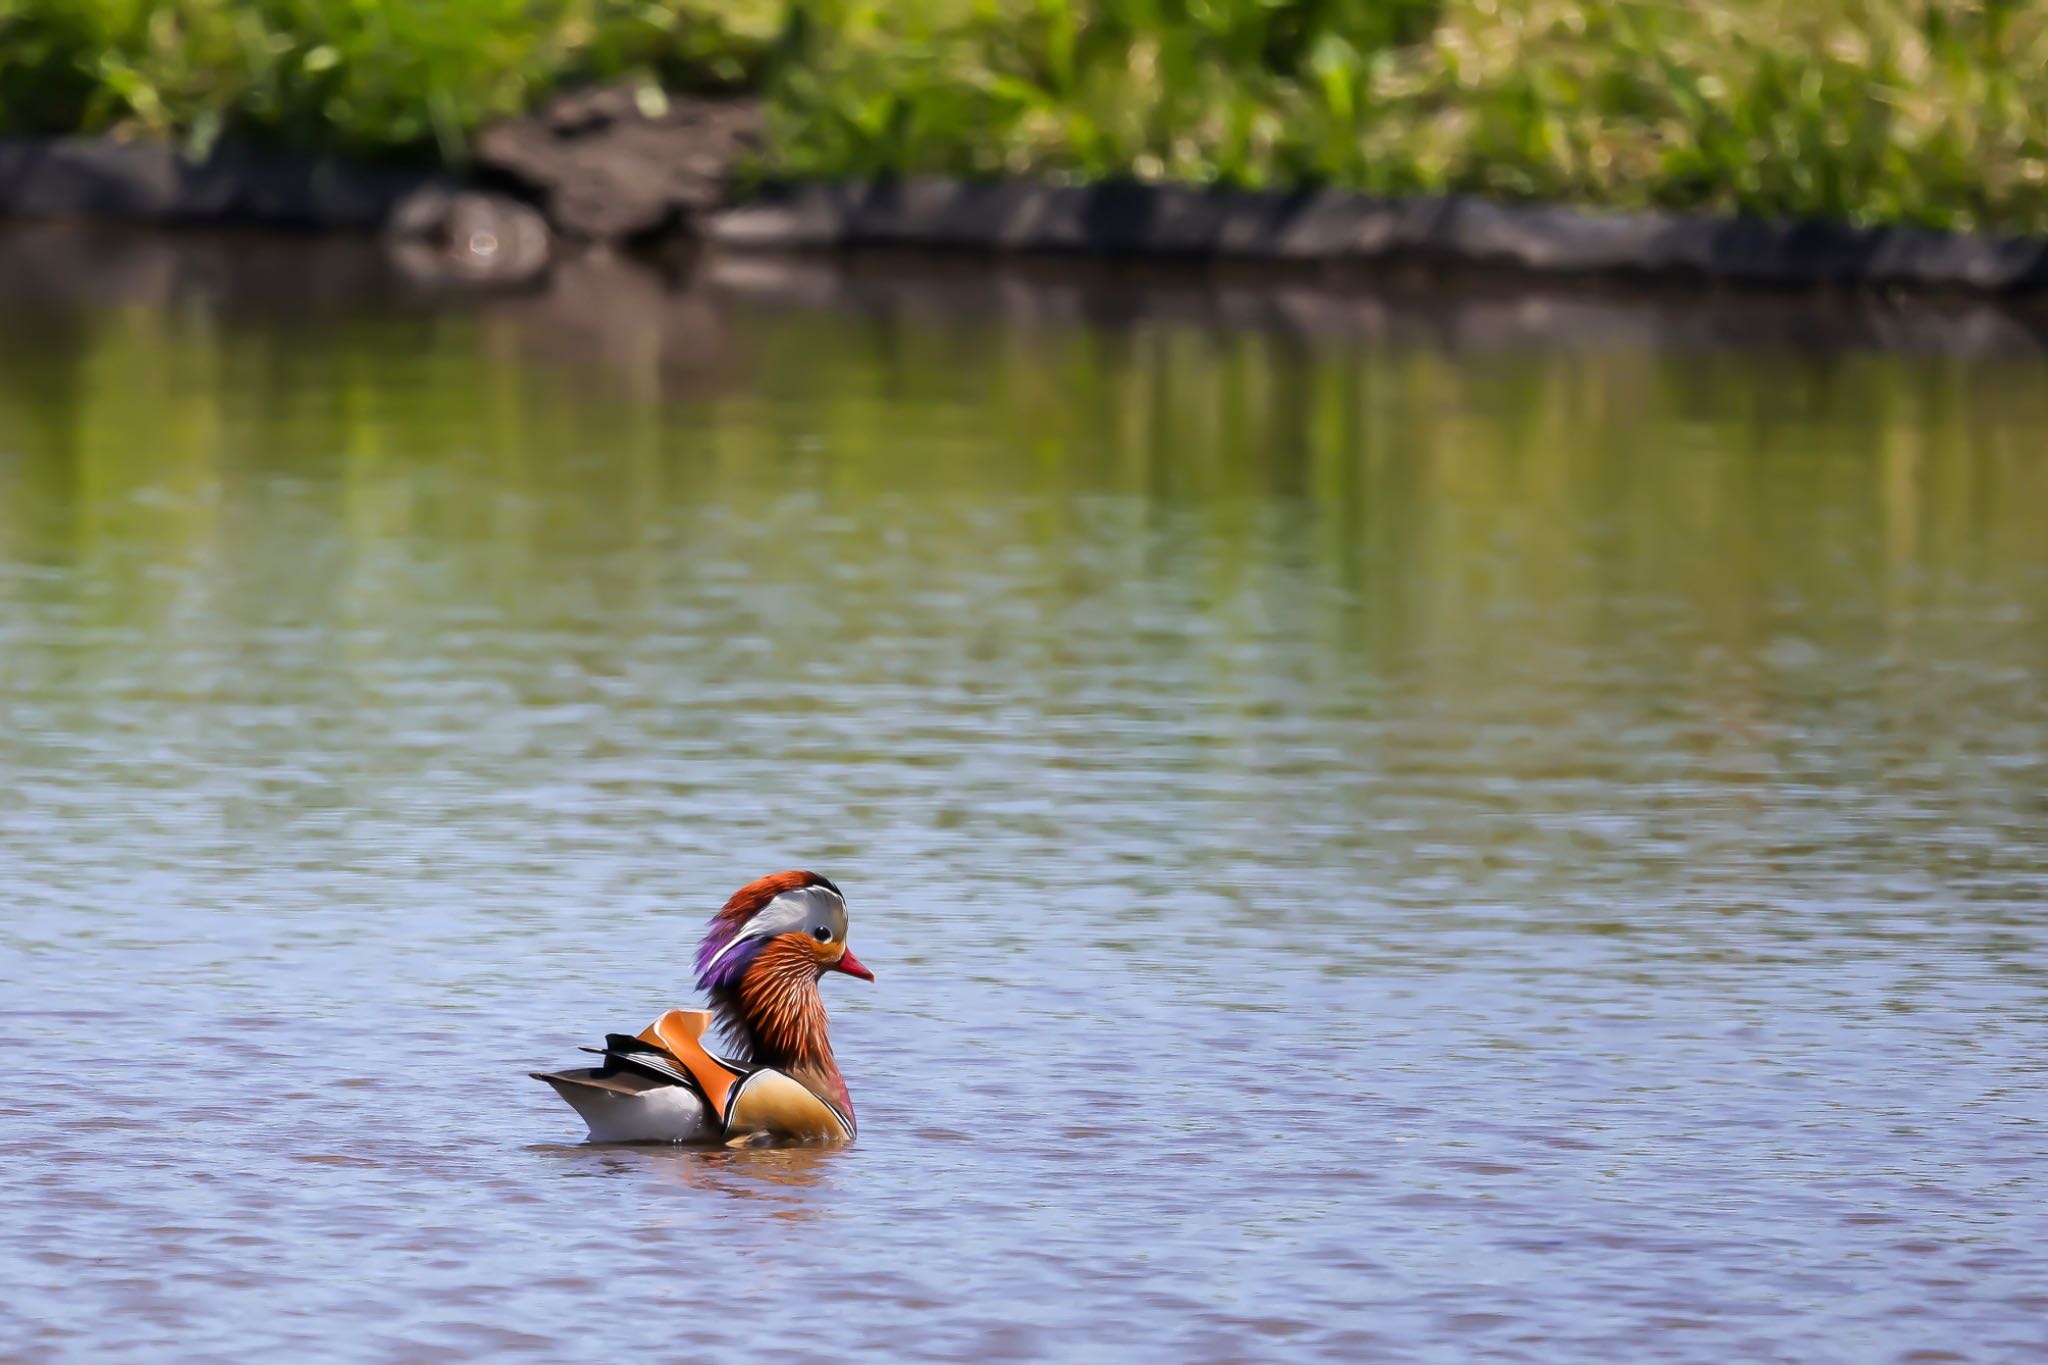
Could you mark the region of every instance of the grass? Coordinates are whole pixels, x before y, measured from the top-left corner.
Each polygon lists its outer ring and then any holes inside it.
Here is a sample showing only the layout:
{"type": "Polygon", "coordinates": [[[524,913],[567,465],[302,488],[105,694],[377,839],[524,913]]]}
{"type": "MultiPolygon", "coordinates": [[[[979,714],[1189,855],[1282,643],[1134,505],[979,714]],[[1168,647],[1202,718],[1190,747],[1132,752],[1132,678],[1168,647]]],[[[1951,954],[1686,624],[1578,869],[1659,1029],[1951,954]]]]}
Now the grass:
{"type": "Polygon", "coordinates": [[[0,132],[107,132],[175,139],[201,154],[223,135],[312,150],[460,160],[476,128],[492,118],[528,109],[565,84],[627,76],[685,88],[758,83],[768,47],[786,27],[784,7],[752,0],[627,4],[612,0],[0,0],[0,132]]]}
{"type": "Polygon", "coordinates": [[[226,132],[310,147],[458,159],[476,125],[579,81],[628,77],[679,87],[757,88],[768,96],[773,133],[768,170],[794,175],[863,176],[916,171],[1265,186],[1329,183],[1396,195],[1455,191],[1605,206],[1654,206],[2048,233],[2048,6],[2004,0],[626,0],[0,0],[0,130],[130,130],[203,147],[226,132]]]}

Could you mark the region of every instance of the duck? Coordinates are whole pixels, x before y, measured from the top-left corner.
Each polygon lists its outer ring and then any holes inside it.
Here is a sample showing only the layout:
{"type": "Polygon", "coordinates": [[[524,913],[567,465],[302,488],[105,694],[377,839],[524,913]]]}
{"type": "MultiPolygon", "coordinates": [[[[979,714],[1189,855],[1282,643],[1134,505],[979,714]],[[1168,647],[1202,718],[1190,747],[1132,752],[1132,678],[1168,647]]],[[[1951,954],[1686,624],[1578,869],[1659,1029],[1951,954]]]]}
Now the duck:
{"type": "Polygon", "coordinates": [[[858,1131],[854,1108],[831,1046],[819,982],[833,971],[872,982],[874,975],[849,948],[846,898],[835,883],[813,871],[789,870],[756,879],[737,890],[711,919],[695,958],[696,983],[709,1009],[669,1009],[637,1035],[607,1034],[603,1048],[582,1048],[603,1058],[598,1066],[528,1074],[547,1084],[585,1120],[591,1142],[741,1145],[850,1142],[858,1131]],[[714,1029],[724,1044],[718,1052],[706,1038],[714,1029]]]}

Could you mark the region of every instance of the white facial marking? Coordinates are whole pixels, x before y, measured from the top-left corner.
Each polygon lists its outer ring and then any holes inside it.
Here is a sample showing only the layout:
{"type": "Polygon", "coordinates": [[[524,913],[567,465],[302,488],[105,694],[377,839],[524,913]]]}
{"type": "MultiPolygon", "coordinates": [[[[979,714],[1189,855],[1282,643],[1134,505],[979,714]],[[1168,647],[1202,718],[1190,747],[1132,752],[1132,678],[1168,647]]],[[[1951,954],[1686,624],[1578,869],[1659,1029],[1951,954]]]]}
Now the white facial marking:
{"type": "Polygon", "coordinates": [[[835,937],[843,939],[845,934],[845,913],[843,899],[824,886],[809,886],[778,894],[746,921],[738,933],[706,964],[702,974],[707,976],[713,972],[720,961],[743,943],[792,931],[807,930],[814,919],[831,924],[835,937]]]}

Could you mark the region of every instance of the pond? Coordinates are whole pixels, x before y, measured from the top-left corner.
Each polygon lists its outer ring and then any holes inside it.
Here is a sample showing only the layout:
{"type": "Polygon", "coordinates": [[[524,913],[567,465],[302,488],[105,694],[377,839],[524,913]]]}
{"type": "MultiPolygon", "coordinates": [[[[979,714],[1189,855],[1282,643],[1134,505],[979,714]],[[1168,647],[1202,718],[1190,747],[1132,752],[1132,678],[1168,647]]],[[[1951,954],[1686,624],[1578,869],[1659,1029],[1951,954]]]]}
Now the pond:
{"type": "Polygon", "coordinates": [[[416,296],[339,244],[111,240],[0,282],[0,1096],[0,1336],[17,1359],[837,1358],[2016,1359],[2048,1344],[2048,361],[2024,345],[1894,345],[1808,301],[1494,295],[905,263],[716,262],[685,276],[588,261],[539,294],[472,301],[416,296]],[[844,1149],[713,1151],[587,1146],[578,1118],[528,1075],[691,1000],[689,960],[705,919],[742,881],[812,867],[846,889],[855,948],[879,979],[824,983],[862,1134],[844,1149]]]}

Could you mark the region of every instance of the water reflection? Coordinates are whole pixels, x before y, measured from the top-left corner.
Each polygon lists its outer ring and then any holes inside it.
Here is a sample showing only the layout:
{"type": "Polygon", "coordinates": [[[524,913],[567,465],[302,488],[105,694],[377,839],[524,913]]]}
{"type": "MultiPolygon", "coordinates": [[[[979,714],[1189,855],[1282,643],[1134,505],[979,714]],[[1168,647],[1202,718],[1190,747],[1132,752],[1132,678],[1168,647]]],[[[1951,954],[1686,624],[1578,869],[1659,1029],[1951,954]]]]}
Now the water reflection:
{"type": "Polygon", "coordinates": [[[812,1147],[761,1147],[730,1149],[687,1149],[646,1144],[539,1144],[527,1149],[562,1163],[566,1174],[583,1177],[593,1173],[650,1182],[657,1198],[665,1186],[726,1199],[767,1203],[769,1216],[799,1221],[817,1215],[820,1199],[830,1196],[832,1163],[845,1155],[840,1149],[812,1147]]]}

